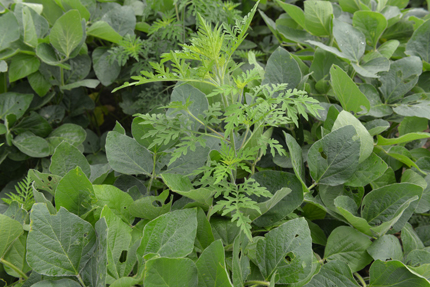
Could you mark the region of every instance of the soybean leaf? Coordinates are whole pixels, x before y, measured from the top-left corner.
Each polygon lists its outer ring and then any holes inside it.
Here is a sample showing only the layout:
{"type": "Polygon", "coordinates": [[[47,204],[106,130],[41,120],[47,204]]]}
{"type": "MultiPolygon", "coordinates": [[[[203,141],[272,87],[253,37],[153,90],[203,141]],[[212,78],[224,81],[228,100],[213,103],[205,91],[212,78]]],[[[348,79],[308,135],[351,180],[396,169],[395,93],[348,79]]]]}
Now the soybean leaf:
{"type": "Polygon", "coordinates": [[[112,185],[93,185],[94,192],[97,202],[92,206],[100,208],[96,212],[97,216],[99,215],[101,210],[104,206],[108,206],[113,213],[121,218],[125,222],[130,224],[133,220],[134,216],[130,214],[130,207],[133,202],[133,200],[129,194],[120,190],[112,185]]]}
{"type": "Polygon", "coordinates": [[[55,215],[50,214],[45,204],[41,203],[37,203],[33,205],[31,213],[31,223],[27,243],[27,261],[34,271],[41,274],[51,276],[73,276],[78,275],[92,255],[96,242],[96,238],[94,230],[90,223],[87,222],[63,208],[55,215]]]}
{"type": "Polygon", "coordinates": [[[0,258],[3,258],[4,256],[17,239],[23,234],[23,228],[21,224],[17,221],[4,214],[0,214],[0,235],[1,233],[0,242],[0,258]]]}
{"type": "Polygon", "coordinates": [[[44,139],[35,135],[28,131],[19,135],[12,140],[13,144],[22,152],[32,157],[39,158],[47,157],[50,153],[50,148],[48,142],[44,139]]]}
{"type": "Polygon", "coordinates": [[[351,61],[355,62],[359,62],[364,53],[365,49],[365,37],[361,31],[347,23],[337,19],[333,19],[333,35],[336,40],[338,45],[344,56],[351,61]]]}
{"type": "Polygon", "coordinates": [[[430,21],[427,20],[416,29],[406,45],[406,49],[405,53],[408,55],[421,57],[420,58],[429,65],[430,61],[430,21]]]}
{"type": "Polygon", "coordinates": [[[240,227],[237,226],[236,223],[232,222],[230,219],[222,217],[216,217],[212,216],[210,219],[210,223],[215,240],[221,239],[226,246],[234,243],[235,239],[237,238],[240,233],[240,227]]]}
{"type": "Polygon", "coordinates": [[[314,57],[310,67],[309,72],[313,72],[312,76],[317,82],[323,79],[329,80],[328,79],[327,75],[328,76],[332,65],[335,64],[336,66],[343,67],[344,62],[343,62],[337,57],[335,55],[320,48],[317,48],[314,54],[314,57]]]}
{"type": "Polygon", "coordinates": [[[398,114],[403,116],[418,117],[423,118],[430,119],[430,101],[424,100],[418,100],[417,102],[404,104],[399,104],[393,107],[393,110],[398,114]]]}
{"type": "Polygon", "coordinates": [[[377,119],[368,122],[364,124],[370,135],[373,136],[381,133],[386,130],[390,127],[390,123],[387,121],[381,119],[377,119]]]}
{"type": "Polygon", "coordinates": [[[305,286],[308,287],[330,286],[347,287],[357,287],[359,286],[355,280],[350,269],[347,264],[339,260],[332,260],[323,265],[319,273],[313,277],[311,281],[305,286]]]}
{"type": "Polygon", "coordinates": [[[411,133],[417,132],[421,132],[427,129],[428,124],[428,120],[424,118],[416,117],[405,117],[401,122],[398,128],[399,134],[399,136],[402,136],[411,133]]]}
{"type": "Polygon", "coordinates": [[[92,36],[105,40],[118,44],[122,39],[122,36],[115,31],[106,21],[98,21],[94,23],[88,28],[87,33],[90,36],[92,36]]]}
{"type": "Polygon", "coordinates": [[[357,11],[353,17],[353,25],[362,31],[366,38],[367,43],[373,47],[376,48],[380,37],[386,28],[388,23],[385,17],[381,14],[377,12],[369,11],[357,11]]]}
{"type": "Polygon", "coordinates": [[[415,140],[428,138],[430,137],[430,133],[416,132],[412,133],[409,133],[396,138],[390,138],[388,139],[378,135],[378,139],[377,144],[380,145],[390,145],[406,143],[415,140]]]}
{"type": "Polygon", "coordinates": [[[282,284],[294,283],[303,280],[308,276],[312,269],[312,241],[307,223],[304,218],[300,218],[291,220],[272,230],[266,234],[264,239],[257,241],[256,262],[262,274],[267,281],[275,271],[281,276],[277,283],[282,284]]]}
{"type": "Polygon", "coordinates": [[[0,17],[0,50],[2,50],[7,47],[11,43],[19,39],[20,35],[20,29],[16,18],[13,12],[10,13],[7,13],[0,17]]]}
{"type": "Polygon", "coordinates": [[[366,185],[382,176],[385,172],[389,166],[381,158],[374,153],[372,153],[366,160],[359,164],[357,170],[348,180],[345,184],[349,186],[359,187],[360,186],[366,186],[366,185]]]}
{"type": "Polygon", "coordinates": [[[169,287],[192,286],[197,286],[198,278],[198,274],[197,269],[195,263],[191,260],[187,258],[156,258],[148,261],[145,266],[146,270],[144,280],[144,285],[150,287],[169,287]]]}
{"type": "Polygon", "coordinates": [[[76,147],[83,143],[86,137],[86,133],[84,129],[80,126],[73,124],[67,124],[62,125],[51,132],[47,138],[46,138],[50,145],[53,151],[61,142],[65,141],[76,147]]]}
{"type": "Polygon", "coordinates": [[[84,35],[81,24],[81,18],[80,13],[76,10],[70,10],[63,15],[57,19],[50,32],[50,42],[56,50],[68,58],[72,52],[80,43],[84,35]]]}
{"type": "Polygon", "coordinates": [[[101,21],[104,21],[110,25],[117,33],[123,37],[127,34],[134,35],[134,29],[136,25],[136,18],[132,7],[128,6],[121,6],[117,9],[112,9],[102,16],[101,21]]]}
{"type": "Polygon", "coordinates": [[[126,174],[145,174],[149,175],[152,173],[153,165],[153,159],[151,153],[144,147],[131,138],[116,132],[109,132],[106,141],[106,150],[107,158],[111,167],[116,171],[126,174]]]}
{"type": "Polygon", "coordinates": [[[108,260],[107,258],[108,240],[108,229],[106,221],[104,217],[96,222],[95,226],[96,236],[97,234],[96,248],[94,254],[89,261],[82,273],[82,277],[85,284],[96,287],[106,287],[106,280],[108,260]]]}
{"type": "Polygon", "coordinates": [[[421,75],[422,71],[422,64],[421,59],[415,56],[407,57],[391,63],[389,71],[381,73],[381,77],[379,79],[381,85],[379,88],[385,100],[385,103],[392,103],[400,99],[410,90],[414,87],[418,80],[419,75],[421,75]]]}
{"type": "Polygon", "coordinates": [[[359,120],[354,116],[350,113],[346,111],[343,111],[338,114],[336,121],[333,123],[332,132],[340,128],[348,125],[352,125],[356,130],[358,136],[360,140],[360,152],[359,163],[361,163],[365,160],[372,154],[373,148],[373,139],[367,130],[359,120]]]}
{"type": "Polygon", "coordinates": [[[82,170],[78,165],[77,167],[73,169],[66,173],[59,183],[56,189],[55,194],[55,201],[56,209],[58,210],[62,207],[66,208],[70,212],[79,216],[81,216],[85,214],[92,209],[92,202],[95,198],[93,187],[91,183],[86,176],[82,170]]]}
{"type": "Polygon", "coordinates": [[[199,286],[224,287],[232,286],[226,267],[224,249],[223,245],[221,240],[217,240],[208,246],[202,253],[196,263],[198,275],[199,286]]]}
{"type": "Polygon", "coordinates": [[[169,196],[169,191],[165,189],[160,195],[156,196],[146,196],[135,201],[128,207],[130,214],[136,217],[152,220],[161,215],[166,213],[170,211],[172,203],[172,199],[166,203],[166,201],[169,196]],[[162,206],[157,206],[159,202],[162,206]]]}
{"type": "Polygon", "coordinates": [[[300,69],[296,61],[293,57],[289,52],[282,48],[278,48],[269,58],[266,67],[265,77],[262,83],[265,84],[288,84],[288,89],[296,88],[302,79],[302,74],[300,69]]]}
{"type": "Polygon", "coordinates": [[[81,285],[76,281],[69,279],[61,279],[59,280],[46,280],[40,281],[35,284],[34,284],[30,286],[39,287],[80,287],[81,285]]]}
{"type": "Polygon", "coordinates": [[[10,82],[13,82],[28,76],[29,75],[39,70],[40,65],[40,61],[36,56],[32,55],[22,54],[18,54],[12,58],[9,68],[9,78],[10,82]]]}
{"type": "Polygon", "coordinates": [[[52,173],[56,175],[63,176],[71,170],[76,168],[78,165],[82,170],[88,179],[89,175],[90,177],[91,170],[90,166],[88,162],[85,157],[78,149],[67,142],[63,142],[59,145],[58,145],[51,159],[51,163],[49,169],[52,173]]]}
{"type": "MultiPolygon", "coordinates": [[[[4,259],[16,267],[23,273],[28,273],[31,269],[26,260],[26,249],[27,233],[24,233],[15,241],[8,251],[4,256],[4,259]]],[[[10,275],[19,278],[21,277],[21,274],[10,268],[4,265],[5,271],[10,275]]]]}
{"type": "MultiPolygon", "coordinates": [[[[273,194],[275,198],[281,194],[286,192],[289,190],[280,190],[287,186],[292,190],[280,200],[277,204],[273,206],[266,212],[255,220],[254,223],[258,226],[267,226],[275,222],[280,220],[293,211],[303,202],[303,190],[300,182],[294,174],[278,171],[269,170],[256,173],[251,177],[254,179],[263,187],[273,194]],[[277,196],[274,195],[279,191],[277,196]]],[[[259,197],[253,196],[252,199],[263,204],[266,199],[259,197]]]]}
{"type": "Polygon", "coordinates": [[[330,70],[330,73],[332,86],[337,98],[345,110],[348,111],[357,113],[362,111],[364,107],[368,112],[370,109],[370,102],[353,81],[339,66],[333,65],[330,70]]]}
{"type": "Polygon", "coordinates": [[[327,261],[336,260],[342,261],[350,267],[352,272],[359,271],[372,261],[372,259],[366,251],[372,243],[369,238],[369,237],[350,227],[344,226],[340,226],[333,230],[328,238],[325,250],[324,257],[327,261]]]}
{"type": "Polygon", "coordinates": [[[64,69],[71,69],[70,65],[64,63],[63,59],[60,59],[58,55],[52,46],[46,43],[39,43],[36,48],[36,54],[40,60],[45,63],[52,66],[56,66],[60,67],[64,69]]]}
{"type": "Polygon", "coordinates": [[[375,86],[368,84],[364,84],[360,85],[359,90],[365,95],[368,100],[370,104],[370,111],[368,111],[367,115],[380,118],[381,117],[387,116],[392,114],[393,112],[392,108],[388,105],[382,102],[381,98],[378,91],[375,87],[375,86]]]}
{"type": "Polygon", "coordinates": [[[399,261],[403,260],[403,252],[398,238],[393,235],[384,235],[373,242],[371,246],[366,251],[371,255],[374,260],[380,260],[384,261],[391,260],[399,260],[399,261]]]}
{"type": "Polygon", "coordinates": [[[298,6],[280,1],[281,0],[276,0],[276,1],[294,21],[298,24],[303,28],[306,28],[305,19],[305,15],[302,9],[301,10],[298,6]]]}
{"type": "Polygon", "coordinates": [[[390,261],[384,262],[380,260],[376,260],[370,268],[370,286],[408,286],[425,287],[430,286],[430,282],[423,277],[414,272],[402,263],[399,261],[390,261]]]}
{"type": "Polygon", "coordinates": [[[304,181],[305,177],[305,172],[303,164],[302,150],[300,146],[297,142],[291,135],[284,132],[285,139],[291,159],[291,162],[293,166],[294,172],[299,180],[300,180],[304,188],[306,185],[304,181]]]}
{"type": "Polygon", "coordinates": [[[15,115],[17,120],[22,117],[30,105],[33,98],[33,94],[22,94],[9,92],[7,93],[3,93],[0,99],[0,119],[4,120],[8,115],[13,114],[15,115]]]}
{"type": "Polygon", "coordinates": [[[211,226],[208,220],[204,211],[200,208],[198,208],[197,211],[197,231],[196,235],[195,246],[199,248],[202,250],[206,249],[211,243],[215,241],[211,226]]]}
{"type": "Polygon", "coordinates": [[[402,227],[412,214],[415,209],[422,194],[422,187],[413,184],[405,183],[398,183],[385,186],[374,190],[365,196],[362,203],[362,217],[368,221],[370,225],[375,226],[373,229],[377,232],[384,234],[390,227],[394,225],[394,227],[401,225],[399,229],[402,227]],[[399,221],[402,215],[403,220],[399,221]],[[383,224],[388,222],[391,224],[383,224]]]}
{"type": "Polygon", "coordinates": [[[413,228],[409,223],[406,223],[402,229],[401,232],[401,237],[404,253],[406,257],[411,251],[424,248],[424,245],[421,240],[416,233],[413,228]]]}
{"type": "Polygon", "coordinates": [[[331,185],[337,185],[342,184],[348,180],[356,170],[358,164],[360,148],[360,143],[359,139],[354,139],[356,132],[355,128],[352,126],[346,126],[332,132],[325,136],[320,140],[314,143],[309,150],[308,155],[308,163],[310,171],[312,177],[317,183],[331,185]]]}
{"type": "Polygon", "coordinates": [[[384,56],[385,58],[390,59],[400,44],[398,40],[389,40],[378,47],[377,50],[380,54],[384,56]]]}
{"type": "Polygon", "coordinates": [[[160,216],[145,225],[143,236],[141,244],[137,252],[139,255],[144,256],[150,254],[157,254],[162,257],[184,257],[192,252],[196,235],[197,227],[196,209],[186,209],[170,212],[160,216]]]}
{"type": "Polygon", "coordinates": [[[312,1],[310,2],[308,1],[304,3],[304,9],[305,27],[308,31],[314,35],[319,36],[327,37],[327,36],[331,35],[331,22],[333,15],[333,9],[331,3],[323,1],[312,1]]]}
{"type": "Polygon", "coordinates": [[[108,57],[109,55],[107,47],[98,47],[93,51],[92,56],[93,65],[94,71],[97,77],[104,86],[108,86],[114,82],[117,78],[121,70],[121,68],[116,60],[112,63],[110,62],[108,57]]]}

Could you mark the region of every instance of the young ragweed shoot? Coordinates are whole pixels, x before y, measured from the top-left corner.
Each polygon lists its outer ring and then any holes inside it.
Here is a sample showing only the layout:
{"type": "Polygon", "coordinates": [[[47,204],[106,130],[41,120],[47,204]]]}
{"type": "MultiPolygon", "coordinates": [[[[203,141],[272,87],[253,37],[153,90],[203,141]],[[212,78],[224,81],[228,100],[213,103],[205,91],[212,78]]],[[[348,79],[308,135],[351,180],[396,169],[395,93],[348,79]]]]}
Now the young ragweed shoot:
{"type": "Polygon", "coordinates": [[[31,187],[32,182],[31,178],[27,175],[27,177],[25,178],[15,186],[16,193],[10,193],[6,195],[10,198],[2,198],[3,201],[9,205],[14,201],[18,202],[20,204],[21,208],[26,210],[29,211],[35,202],[35,201],[33,197],[32,185],[31,187]]]}

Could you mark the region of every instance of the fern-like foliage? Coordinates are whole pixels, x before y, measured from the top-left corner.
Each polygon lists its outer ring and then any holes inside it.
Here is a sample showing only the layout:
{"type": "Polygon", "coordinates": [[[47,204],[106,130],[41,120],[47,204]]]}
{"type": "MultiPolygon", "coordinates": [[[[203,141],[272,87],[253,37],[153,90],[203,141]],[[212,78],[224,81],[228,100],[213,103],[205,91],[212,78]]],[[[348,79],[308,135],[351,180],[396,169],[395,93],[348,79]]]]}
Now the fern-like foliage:
{"type": "Polygon", "coordinates": [[[130,35],[128,34],[119,42],[117,47],[114,47],[109,50],[109,60],[111,64],[116,61],[123,67],[129,59],[131,57],[138,61],[142,58],[147,58],[148,56],[147,42],[141,39],[136,37],[135,35],[130,35]]]}
{"type": "Polygon", "coordinates": [[[27,174],[27,177],[25,178],[15,186],[16,193],[10,193],[6,195],[10,198],[2,198],[3,201],[9,205],[14,201],[18,202],[21,206],[21,208],[25,209],[25,210],[29,211],[35,202],[33,195],[31,184],[33,182],[29,176],[27,174]]]}

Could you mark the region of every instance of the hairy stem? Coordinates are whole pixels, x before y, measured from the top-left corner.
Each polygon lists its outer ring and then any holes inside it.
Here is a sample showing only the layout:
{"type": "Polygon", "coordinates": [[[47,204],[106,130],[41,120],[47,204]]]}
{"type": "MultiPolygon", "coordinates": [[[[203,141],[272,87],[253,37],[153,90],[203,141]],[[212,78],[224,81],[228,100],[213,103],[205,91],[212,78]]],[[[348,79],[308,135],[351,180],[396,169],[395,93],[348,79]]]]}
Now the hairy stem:
{"type": "Polygon", "coordinates": [[[76,275],[78,280],[83,287],[87,287],[86,286],[82,279],[80,275],[78,275],[80,274],[76,275]]]}
{"type": "Polygon", "coordinates": [[[355,271],[354,275],[360,282],[363,287],[366,287],[367,286],[363,278],[356,272],[355,271]]]}

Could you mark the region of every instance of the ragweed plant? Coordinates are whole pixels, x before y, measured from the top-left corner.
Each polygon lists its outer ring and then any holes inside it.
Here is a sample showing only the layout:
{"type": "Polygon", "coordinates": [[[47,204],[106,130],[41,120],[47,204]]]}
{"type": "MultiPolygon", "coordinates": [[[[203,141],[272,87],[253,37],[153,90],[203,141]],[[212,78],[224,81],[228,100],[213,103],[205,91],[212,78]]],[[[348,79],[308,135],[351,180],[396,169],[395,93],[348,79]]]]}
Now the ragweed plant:
{"type": "Polygon", "coordinates": [[[31,179],[28,175],[26,178],[25,178],[15,186],[16,193],[10,193],[6,195],[10,198],[2,198],[3,201],[9,205],[14,201],[18,202],[22,208],[28,211],[29,211],[35,202],[31,185],[33,181],[31,179]]]}
{"type": "Polygon", "coordinates": [[[152,138],[152,143],[148,148],[178,142],[171,151],[170,165],[187,152],[195,150],[198,145],[205,147],[209,138],[219,141],[221,148],[215,152],[206,165],[194,171],[193,175],[197,176],[194,185],[214,190],[214,197],[219,199],[212,208],[209,215],[218,212],[231,217],[248,237],[251,238],[251,220],[246,210],[259,210],[258,205],[250,196],[270,197],[271,193],[248,176],[254,174],[258,161],[269,151],[274,157],[276,153],[283,155],[285,151],[280,143],[271,137],[273,128],[292,124],[298,125],[298,115],[307,118],[308,113],[316,116],[319,106],[317,101],[308,97],[304,91],[288,89],[286,84],[261,84],[265,70],[255,61],[255,54],[249,52],[248,59],[254,66],[252,70],[242,71],[239,64],[233,61],[233,54],[244,40],[258,3],[248,15],[231,26],[224,23],[213,27],[198,14],[200,26],[196,37],[191,40],[191,44],[182,46],[182,50],[163,54],[161,63],[150,63],[156,72],[141,71],[142,76],[132,77],[137,82],[124,84],[124,86],[138,85],[152,82],[171,81],[186,83],[198,82],[212,86],[214,90],[206,95],[207,109],[197,114],[190,99],[192,95],[183,101],[173,101],[165,107],[169,111],[165,114],[136,114],[142,119],[141,124],[153,126],[142,138],[152,138]],[[238,171],[249,175],[238,181],[238,171]]]}

